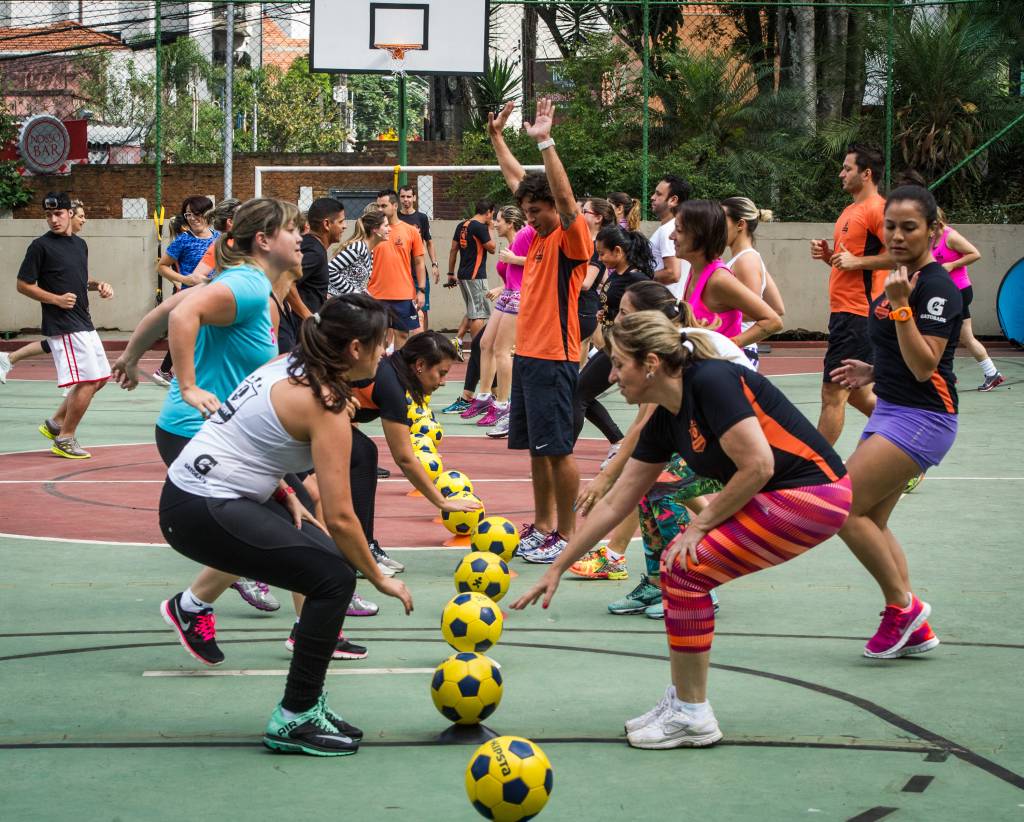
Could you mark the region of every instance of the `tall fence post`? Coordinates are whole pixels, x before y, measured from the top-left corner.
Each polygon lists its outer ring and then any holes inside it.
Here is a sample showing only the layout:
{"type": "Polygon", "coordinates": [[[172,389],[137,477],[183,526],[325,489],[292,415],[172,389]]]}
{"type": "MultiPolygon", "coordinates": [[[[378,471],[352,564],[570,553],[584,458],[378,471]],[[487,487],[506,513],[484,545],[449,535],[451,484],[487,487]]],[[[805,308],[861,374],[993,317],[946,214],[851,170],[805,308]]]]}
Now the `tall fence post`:
{"type": "Polygon", "coordinates": [[[224,199],[233,197],[233,152],[234,130],[233,95],[233,64],[235,17],[235,3],[229,1],[226,5],[226,38],[224,115],[223,154],[223,175],[224,199]]]}
{"type": "Polygon", "coordinates": [[[642,85],[643,106],[642,127],[642,147],[641,168],[642,172],[641,201],[642,214],[644,219],[648,219],[649,197],[649,182],[650,160],[649,152],[650,120],[650,0],[642,0],[643,32],[643,41],[642,60],[643,64],[642,85]]]}
{"type": "Polygon", "coordinates": [[[155,210],[159,212],[162,202],[162,157],[163,141],[162,126],[163,112],[162,89],[162,39],[161,16],[161,0],[155,0],[155,137],[154,141],[155,163],[155,210]]]}
{"type": "Polygon", "coordinates": [[[895,0],[888,0],[887,21],[888,19],[886,79],[885,116],[886,124],[885,169],[885,187],[887,191],[891,188],[892,168],[892,158],[894,134],[894,89],[893,85],[894,44],[895,0]]]}

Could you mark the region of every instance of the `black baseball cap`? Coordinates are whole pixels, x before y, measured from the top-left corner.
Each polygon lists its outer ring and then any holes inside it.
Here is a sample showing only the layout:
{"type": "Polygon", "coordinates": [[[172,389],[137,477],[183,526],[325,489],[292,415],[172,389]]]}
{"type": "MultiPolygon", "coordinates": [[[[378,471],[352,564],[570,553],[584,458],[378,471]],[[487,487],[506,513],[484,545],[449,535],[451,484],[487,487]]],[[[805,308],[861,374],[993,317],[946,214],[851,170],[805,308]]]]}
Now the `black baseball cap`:
{"type": "Polygon", "coordinates": [[[63,209],[70,210],[72,206],[71,200],[69,196],[66,192],[48,192],[44,198],[42,207],[46,210],[59,210],[63,209]]]}

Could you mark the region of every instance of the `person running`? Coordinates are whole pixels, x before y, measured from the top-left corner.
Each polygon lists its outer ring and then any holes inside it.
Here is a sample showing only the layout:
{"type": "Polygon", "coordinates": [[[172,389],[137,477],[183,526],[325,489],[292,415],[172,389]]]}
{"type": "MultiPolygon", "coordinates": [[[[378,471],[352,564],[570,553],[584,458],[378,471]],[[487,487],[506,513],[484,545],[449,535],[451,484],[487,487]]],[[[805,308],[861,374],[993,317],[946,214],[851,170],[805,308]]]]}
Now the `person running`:
{"type": "Polygon", "coordinates": [[[329,295],[334,296],[356,293],[366,293],[373,269],[373,253],[380,244],[386,242],[390,234],[391,228],[385,215],[378,210],[361,216],[356,222],[352,235],[343,243],[328,265],[329,283],[329,295]]]}
{"type": "MultiPolygon", "coordinates": [[[[431,275],[436,286],[440,281],[439,266],[434,242],[432,238],[429,217],[421,211],[417,210],[417,194],[412,185],[404,185],[399,187],[399,202],[400,206],[398,216],[399,220],[419,230],[429,262],[429,271],[425,272],[425,281],[424,303],[420,313],[421,327],[426,331],[429,327],[429,320],[431,275]]],[[[415,283],[415,271],[410,268],[410,275],[415,283]]]]}
{"type": "Polygon", "coordinates": [[[671,238],[674,228],[673,222],[676,209],[690,198],[691,188],[689,182],[669,173],[660,179],[650,197],[651,208],[660,225],[650,238],[652,252],[655,262],[655,280],[666,285],[678,299],[682,299],[683,290],[686,286],[691,272],[686,261],[677,257],[675,246],[671,238]]]}
{"type": "Polygon", "coordinates": [[[869,418],[874,409],[876,399],[869,387],[848,389],[832,380],[831,374],[844,359],[871,360],[871,350],[867,330],[869,305],[880,292],[892,261],[884,246],[883,231],[885,200],[877,189],[883,167],[883,157],[877,149],[853,144],[847,150],[839,175],[843,189],[853,200],[836,221],[832,246],[824,239],[811,241],[811,258],[830,266],[829,293],[829,339],[824,361],[819,430],[832,445],[842,433],[847,402],[869,418]]]}
{"type": "Polygon", "coordinates": [[[626,723],[627,741],[633,747],[653,749],[711,746],[723,737],[707,696],[707,678],[715,620],[710,591],[724,583],[791,560],[838,533],[851,507],[851,481],[837,453],[776,386],[748,367],[716,359],[714,349],[698,335],[689,336],[659,312],[647,311],[628,315],[608,330],[615,380],[627,402],[657,404],[621,477],[590,513],[566,549],[544,576],[510,607],[518,611],[541,599],[549,607],[563,573],[636,505],[657,480],[667,462],[678,453],[697,474],[723,482],[723,489],[662,553],[661,575],[672,682],[655,708],[626,723]]]}
{"type": "MultiPolygon", "coordinates": [[[[344,614],[355,587],[355,567],[383,593],[401,600],[407,614],[413,610],[412,598],[404,584],[379,574],[352,509],[346,480],[351,443],[351,423],[346,410],[352,394],[347,380],[371,375],[381,355],[388,323],[385,310],[365,295],[354,295],[330,301],[301,325],[299,344],[291,356],[278,358],[247,376],[223,405],[210,396],[194,395],[206,421],[170,464],[160,500],[160,528],[173,550],[196,562],[263,579],[304,595],[302,616],[294,631],[294,648],[282,698],[271,714],[262,742],[275,751],[337,756],[356,753],[363,733],[328,707],[323,686],[344,614]],[[314,468],[320,477],[326,524],[291,521],[279,504],[290,496],[281,486],[288,474],[314,468]]],[[[204,619],[178,606],[181,594],[164,609],[181,630],[204,619]]],[[[230,268],[217,279],[222,282],[231,277],[230,268]]],[[[293,247],[297,256],[299,239],[296,232],[293,247]]],[[[205,290],[214,293],[220,283],[205,290]]]]}
{"type": "Polygon", "coordinates": [[[976,390],[987,393],[1005,382],[1005,378],[996,368],[983,344],[974,335],[969,306],[973,300],[973,287],[967,271],[968,266],[981,260],[981,253],[961,233],[949,226],[944,213],[940,207],[938,214],[940,234],[933,247],[933,258],[948,271],[954,283],[960,289],[963,307],[962,322],[959,343],[972,355],[983,371],[983,382],[976,390]]]}
{"type": "MultiPolygon", "coordinates": [[[[214,204],[207,196],[192,195],[183,201],[180,214],[185,221],[186,229],[173,239],[156,264],[156,273],[174,284],[175,291],[204,283],[208,279],[204,276],[195,276],[195,269],[202,260],[207,250],[219,236],[219,232],[211,228],[208,215],[214,204]]],[[[173,359],[169,350],[159,367],[151,376],[152,380],[163,387],[169,387],[172,376],[173,359]]]]}
{"type": "MultiPolygon", "coordinates": [[[[660,583],[660,558],[664,549],[690,523],[690,513],[699,514],[709,504],[704,495],[721,492],[721,484],[714,480],[696,476],[677,453],[665,466],[665,470],[640,502],[636,515],[642,538],[646,571],[637,586],[624,597],[608,604],[609,612],[616,615],[641,614],[653,619],[664,619],[664,612],[660,583]]],[[[710,329],[698,327],[689,304],[677,301],[665,285],[649,281],[632,284],[622,297],[618,319],[640,311],[659,311],[691,336],[699,335],[715,349],[717,357],[754,369],[744,352],[724,336],[710,329]]],[[[640,405],[636,417],[625,436],[618,453],[581,492],[577,499],[577,511],[584,517],[597,501],[605,495],[621,474],[633,452],[642,429],[655,411],[655,405],[640,405]]],[[[606,545],[589,552],[569,569],[574,575],[595,579],[624,579],[628,577],[624,553],[637,525],[633,525],[619,548],[615,546],[616,528],[606,545]]],[[[718,596],[711,590],[712,603],[717,614],[718,596]]]]}
{"type": "MultiPolygon", "coordinates": [[[[579,202],[580,209],[587,223],[594,249],[581,289],[578,301],[578,309],[580,329],[580,369],[583,369],[594,347],[601,348],[601,340],[599,335],[595,337],[599,327],[598,315],[601,309],[601,291],[606,275],[606,270],[598,252],[596,238],[601,229],[616,224],[616,212],[609,201],[598,198],[594,198],[579,202]]],[[[601,420],[595,420],[594,424],[601,428],[601,420]]]]}
{"type": "Polygon", "coordinates": [[[538,232],[529,249],[524,268],[513,371],[509,429],[509,449],[530,451],[535,522],[523,526],[518,551],[524,556],[551,561],[562,552],[575,524],[573,504],[579,485],[579,471],[573,455],[573,401],[578,375],[579,349],[578,296],[593,249],[590,235],[551,137],[555,109],[550,99],[542,98],[537,101],[534,123],[523,123],[527,136],[536,141],[544,159],[545,174],[527,173],[509,149],[502,133],[515,106],[510,101],[497,116],[488,115],[488,132],[505,179],[528,222],[538,232]]]}
{"type": "Polygon", "coordinates": [[[72,231],[73,209],[71,200],[65,192],[49,192],[42,201],[49,231],[30,243],[17,274],[17,292],[41,304],[41,328],[56,367],[58,388],[70,390],[52,417],[46,418],[37,430],[51,442],[51,454],[70,459],[88,459],[91,455],[77,442],[77,429],[95,395],[111,377],[111,371],[102,342],[93,325],[89,308],[88,291],[96,291],[102,299],[112,299],[114,291],[108,282],[90,279],[88,271],[88,248],[85,242],[72,231]]]}
{"type": "MultiPolygon", "coordinates": [[[[782,318],[786,311],[781,295],[760,254],[755,247],[755,234],[759,222],[772,220],[772,212],[765,210],[759,210],[748,197],[730,197],[721,202],[726,215],[728,232],[727,241],[732,257],[727,266],[741,283],[760,297],[782,318]]],[[[743,349],[757,371],[759,364],[758,344],[754,343],[743,349]]],[[[745,332],[755,323],[747,317],[741,324],[741,331],[745,332]]]]}
{"type": "Polygon", "coordinates": [[[676,209],[675,229],[672,235],[678,256],[690,264],[693,275],[688,278],[683,299],[689,303],[697,320],[730,339],[739,347],[745,348],[783,329],[781,318],[759,295],[742,284],[720,258],[726,247],[728,229],[725,213],[719,203],[703,200],[688,200],[676,209]],[[741,325],[744,315],[754,321],[745,331],[741,325]]]}
{"type": "MultiPolygon", "coordinates": [[[[51,354],[49,342],[46,338],[28,343],[11,353],[0,352],[0,384],[5,384],[9,372],[18,362],[45,354],[51,354]]],[[[81,232],[87,222],[84,205],[81,200],[71,199],[71,233],[76,236],[81,232]]],[[[64,397],[69,393],[69,389],[64,389],[64,397]]]]}
{"type": "Polygon", "coordinates": [[[932,608],[913,594],[906,555],[889,526],[889,518],[908,481],[941,462],[953,445],[958,427],[958,401],[953,363],[963,315],[962,292],[932,254],[932,243],[939,226],[937,206],[931,192],[920,186],[903,186],[888,194],[884,215],[884,242],[898,267],[886,276],[883,292],[872,302],[867,324],[874,355],[873,363],[845,358],[832,372],[832,379],[849,390],[873,385],[878,402],[847,465],[853,485],[854,505],[840,536],[881,587],[885,605],[878,630],[865,646],[864,656],[885,659],[926,652],[940,644],[927,621],[932,608]]]}
{"type": "Polygon", "coordinates": [[[460,412],[461,419],[473,419],[479,416],[487,416],[493,404],[493,370],[491,383],[480,383],[481,342],[485,326],[491,314],[491,307],[487,297],[487,257],[496,251],[496,243],[491,234],[494,206],[493,202],[485,199],[476,203],[473,217],[460,223],[457,227],[451,244],[446,287],[451,288],[458,284],[465,306],[472,340],[470,357],[464,381],[464,394],[474,394],[468,406],[460,412]]]}
{"type": "Polygon", "coordinates": [[[384,214],[391,228],[387,241],[379,244],[373,252],[374,266],[368,286],[368,293],[388,306],[397,317],[397,328],[393,322],[391,331],[394,347],[401,348],[412,333],[419,329],[418,312],[425,303],[426,277],[424,262],[424,246],[418,230],[398,219],[398,194],[392,189],[380,191],[376,199],[379,210],[384,214]],[[414,273],[413,281],[408,275],[411,269],[414,273]]]}
{"type": "Polygon", "coordinates": [[[625,192],[613,192],[606,197],[615,210],[616,219],[620,227],[633,231],[640,230],[641,214],[641,202],[625,192]]]}

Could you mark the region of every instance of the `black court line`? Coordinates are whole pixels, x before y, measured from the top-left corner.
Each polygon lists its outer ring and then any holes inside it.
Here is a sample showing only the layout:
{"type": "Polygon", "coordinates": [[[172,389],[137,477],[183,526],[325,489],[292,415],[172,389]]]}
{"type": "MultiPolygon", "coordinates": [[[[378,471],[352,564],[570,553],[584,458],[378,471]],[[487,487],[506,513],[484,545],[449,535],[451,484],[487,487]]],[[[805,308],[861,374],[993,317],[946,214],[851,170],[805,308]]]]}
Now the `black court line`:
{"type": "Polygon", "coordinates": [[[140,466],[149,466],[154,464],[153,460],[92,467],[72,471],[41,481],[44,493],[60,499],[86,505],[111,508],[122,510],[144,511],[158,513],[158,508],[153,508],[123,503],[112,503],[80,498],[71,494],[65,493],[57,488],[54,482],[75,478],[87,474],[99,471],[107,471],[140,466]]]}
{"type": "Polygon", "coordinates": [[[934,779],[933,775],[915,775],[909,779],[902,789],[902,792],[915,793],[923,793],[934,779]]]}
{"type": "MultiPolygon", "coordinates": [[[[0,639],[11,638],[161,634],[166,633],[166,629],[120,629],[108,630],[6,633],[0,633],[0,639]]],[[[664,636],[664,630],[563,628],[516,628],[506,627],[504,633],[598,634],[603,635],[637,635],[664,636]]],[[[831,635],[781,634],[754,632],[736,632],[716,631],[715,637],[823,640],[866,642],[867,637],[831,635]]],[[[947,646],[1024,650],[1024,644],[948,641],[943,640],[942,644],[947,646]]],[[[360,628],[358,634],[428,632],[435,632],[435,628],[426,627],[410,628],[360,628]]],[[[281,632],[281,625],[264,628],[218,628],[218,636],[229,633],[254,633],[281,632]]],[[[3,662],[7,657],[0,657],[3,662]]]]}
{"type": "Polygon", "coordinates": [[[848,822],[875,822],[884,818],[899,810],[897,807],[877,806],[848,819],[848,822]]]}
{"type": "MultiPolygon", "coordinates": [[[[871,701],[843,691],[801,679],[750,668],[719,663],[711,663],[712,668],[771,680],[801,688],[848,703],[903,731],[926,741],[936,748],[944,750],[961,760],[1019,789],[1024,791],[1024,776],[976,753],[968,748],[905,718],[871,701]]],[[[598,648],[532,643],[504,642],[502,647],[514,647],[616,656],[665,662],[667,657],[660,655],[598,648]]],[[[0,662],[22,659],[148,647],[178,647],[179,642],[162,642],[140,643],[55,650],[0,657],[0,662]]],[[[443,639],[429,639],[401,637],[376,637],[375,642],[416,642],[445,644],[443,639]]],[[[280,642],[279,637],[233,640],[236,643],[280,642]]]]}

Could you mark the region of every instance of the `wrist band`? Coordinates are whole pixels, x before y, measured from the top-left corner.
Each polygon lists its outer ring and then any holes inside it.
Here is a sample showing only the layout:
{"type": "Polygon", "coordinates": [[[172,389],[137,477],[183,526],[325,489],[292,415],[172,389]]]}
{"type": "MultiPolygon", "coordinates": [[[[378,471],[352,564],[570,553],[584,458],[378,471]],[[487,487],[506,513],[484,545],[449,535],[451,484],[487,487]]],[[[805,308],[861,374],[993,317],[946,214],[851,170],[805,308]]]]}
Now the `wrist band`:
{"type": "Polygon", "coordinates": [[[284,488],[279,488],[274,491],[273,498],[276,502],[284,503],[289,495],[294,495],[295,493],[294,488],[287,486],[284,488]]]}
{"type": "Polygon", "coordinates": [[[537,143],[537,147],[539,151],[543,151],[547,149],[555,146],[555,141],[552,137],[537,143]]]}

